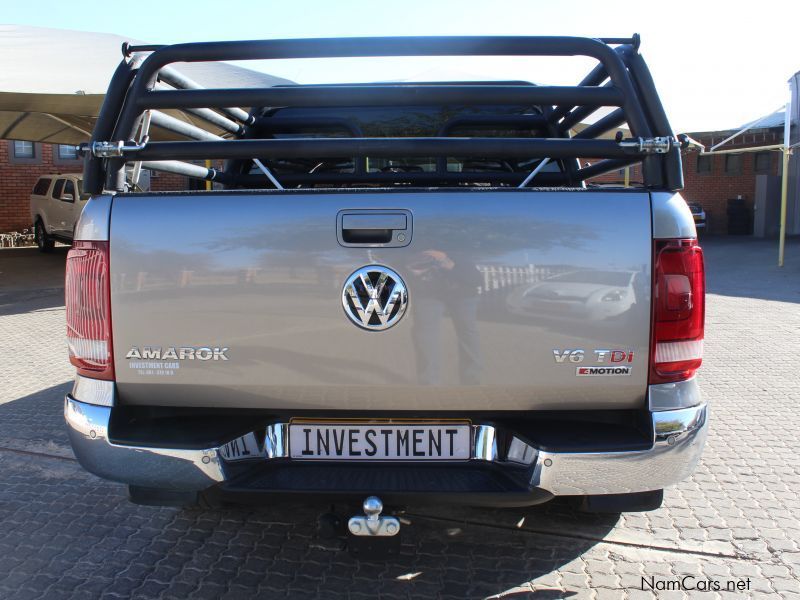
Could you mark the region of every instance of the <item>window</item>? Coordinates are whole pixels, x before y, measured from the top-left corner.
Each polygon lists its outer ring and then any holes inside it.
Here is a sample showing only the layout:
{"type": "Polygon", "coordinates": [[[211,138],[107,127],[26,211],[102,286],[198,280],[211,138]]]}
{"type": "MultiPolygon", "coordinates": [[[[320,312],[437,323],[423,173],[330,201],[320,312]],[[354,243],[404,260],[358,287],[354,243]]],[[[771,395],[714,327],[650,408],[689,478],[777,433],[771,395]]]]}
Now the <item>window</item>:
{"type": "Polygon", "coordinates": [[[697,173],[711,173],[713,166],[713,156],[699,154],[697,157],[697,173]]]}
{"type": "Polygon", "coordinates": [[[741,174],[742,170],[742,166],[743,158],[741,154],[729,154],[725,156],[725,173],[731,175],[741,174]]]}
{"type": "Polygon", "coordinates": [[[58,179],[55,184],[54,189],[53,187],[52,197],[56,199],[60,199],[63,189],[65,181],[64,179],[58,179]]]}
{"type": "Polygon", "coordinates": [[[65,160],[77,160],[78,158],[76,147],[74,145],[58,144],[58,158],[65,160]]]}
{"type": "Polygon", "coordinates": [[[769,151],[763,151],[755,154],[754,159],[754,168],[757,173],[762,173],[770,171],[771,161],[771,155],[769,151]]]}
{"type": "Polygon", "coordinates": [[[74,202],[76,197],[74,184],[73,184],[72,180],[66,180],[63,189],[61,196],[58,197],[65,201],[70,202],[74,202]],[[72,200],[68,200],[63,197],[68,194],[72,194],[72,200]]]}
{"type": "Polygon", "coordinates": [[[52,180],[49,178],[40,178],[34,188],[32,193],[35,195],[46,196],[47,194],[52,180]]]}
{"type": "Polygon", "coordinates": [[[14,141],[13,152],[15,158],[35,158],[35,147],[33,142],[25,141],[19,141],[14,141]]]}

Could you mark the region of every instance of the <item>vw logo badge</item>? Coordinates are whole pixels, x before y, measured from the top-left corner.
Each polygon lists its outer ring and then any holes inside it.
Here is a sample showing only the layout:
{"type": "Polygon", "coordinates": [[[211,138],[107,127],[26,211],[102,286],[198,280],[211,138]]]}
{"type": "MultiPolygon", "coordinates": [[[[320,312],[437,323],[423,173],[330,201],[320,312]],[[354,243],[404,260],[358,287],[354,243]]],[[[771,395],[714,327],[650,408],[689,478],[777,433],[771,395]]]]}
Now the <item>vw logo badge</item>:
{"type": "Polygon", "coordinates": [[[407,289],[403,281],[397,273],[387,267],[376,265],[371,265],[359,269],[349,276],[344,285],[342,293],[342,302],[345,313],[352,322],[365,329],[376,331],[388,329],[397,323],[406,311],[408,300],[407,289]]]}

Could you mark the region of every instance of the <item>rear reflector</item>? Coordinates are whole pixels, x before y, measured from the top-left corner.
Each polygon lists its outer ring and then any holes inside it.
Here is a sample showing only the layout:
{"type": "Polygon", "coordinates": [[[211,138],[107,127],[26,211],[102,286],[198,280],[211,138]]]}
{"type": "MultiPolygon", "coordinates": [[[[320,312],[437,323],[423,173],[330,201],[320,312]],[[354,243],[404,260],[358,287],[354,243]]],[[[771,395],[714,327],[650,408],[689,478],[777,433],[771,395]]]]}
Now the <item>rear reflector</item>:
{"type": "Polygon", "coordinates": [[[680,239],[676,240],[656,240],[654,250],[653,316],[650,383],[661,383],[685,380],[693,376],[702,363],[704,330],[705,296],[705,283],[703,254],[695,239],[680,239]]]}
{"type": "Polygon", "coordinates": [[[75,241],[67,256],[65,285],[67,328],[67,336],[70,359],[80,375],[92,378],[110,380],[114,380],[113,355],[111,340],[109,267],[108,242],[88,241],[75,241]]]}

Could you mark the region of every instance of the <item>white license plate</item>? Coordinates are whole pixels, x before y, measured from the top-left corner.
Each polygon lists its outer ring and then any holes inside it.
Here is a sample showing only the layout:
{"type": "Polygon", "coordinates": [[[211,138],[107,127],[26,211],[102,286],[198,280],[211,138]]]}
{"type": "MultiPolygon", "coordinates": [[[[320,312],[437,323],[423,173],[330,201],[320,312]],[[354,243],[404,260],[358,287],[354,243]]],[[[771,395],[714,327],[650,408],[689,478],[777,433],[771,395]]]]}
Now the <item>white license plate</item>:
{"type": "Polygon", "coordinates": [[[248,433],[227,443],[220,447],[220,455],[227,461],[237,461],[263,457],[265,453],[259,447],[255,433],[248,433]]]}
{"type": "Polygon", "coordinates": [[[290,424],[289,440],[291,458],[300,460],[403,461],[467,460],[471,457],[470,446],[470,425],[462,423],[341,423],[325,423],[295,422],[290,424]]]}

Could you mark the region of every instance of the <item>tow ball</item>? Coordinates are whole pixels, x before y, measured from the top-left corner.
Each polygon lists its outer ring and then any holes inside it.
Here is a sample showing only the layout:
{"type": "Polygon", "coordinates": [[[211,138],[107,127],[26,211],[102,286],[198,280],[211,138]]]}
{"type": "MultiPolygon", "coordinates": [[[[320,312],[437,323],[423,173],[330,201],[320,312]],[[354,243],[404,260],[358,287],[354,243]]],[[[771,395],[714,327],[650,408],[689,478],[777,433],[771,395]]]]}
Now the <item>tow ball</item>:
{"type": "Polygon", "coordinates": [[[383,510],[383,502],[377,496],[370,496],[365,499],[362,505],[364,516],[359,515],[351,517],[348,522],[348,548],[351,554],[355,557],[375,559],[399,554],[400,546],[400,522],[396,517],[380,515],[383,510]]]}

